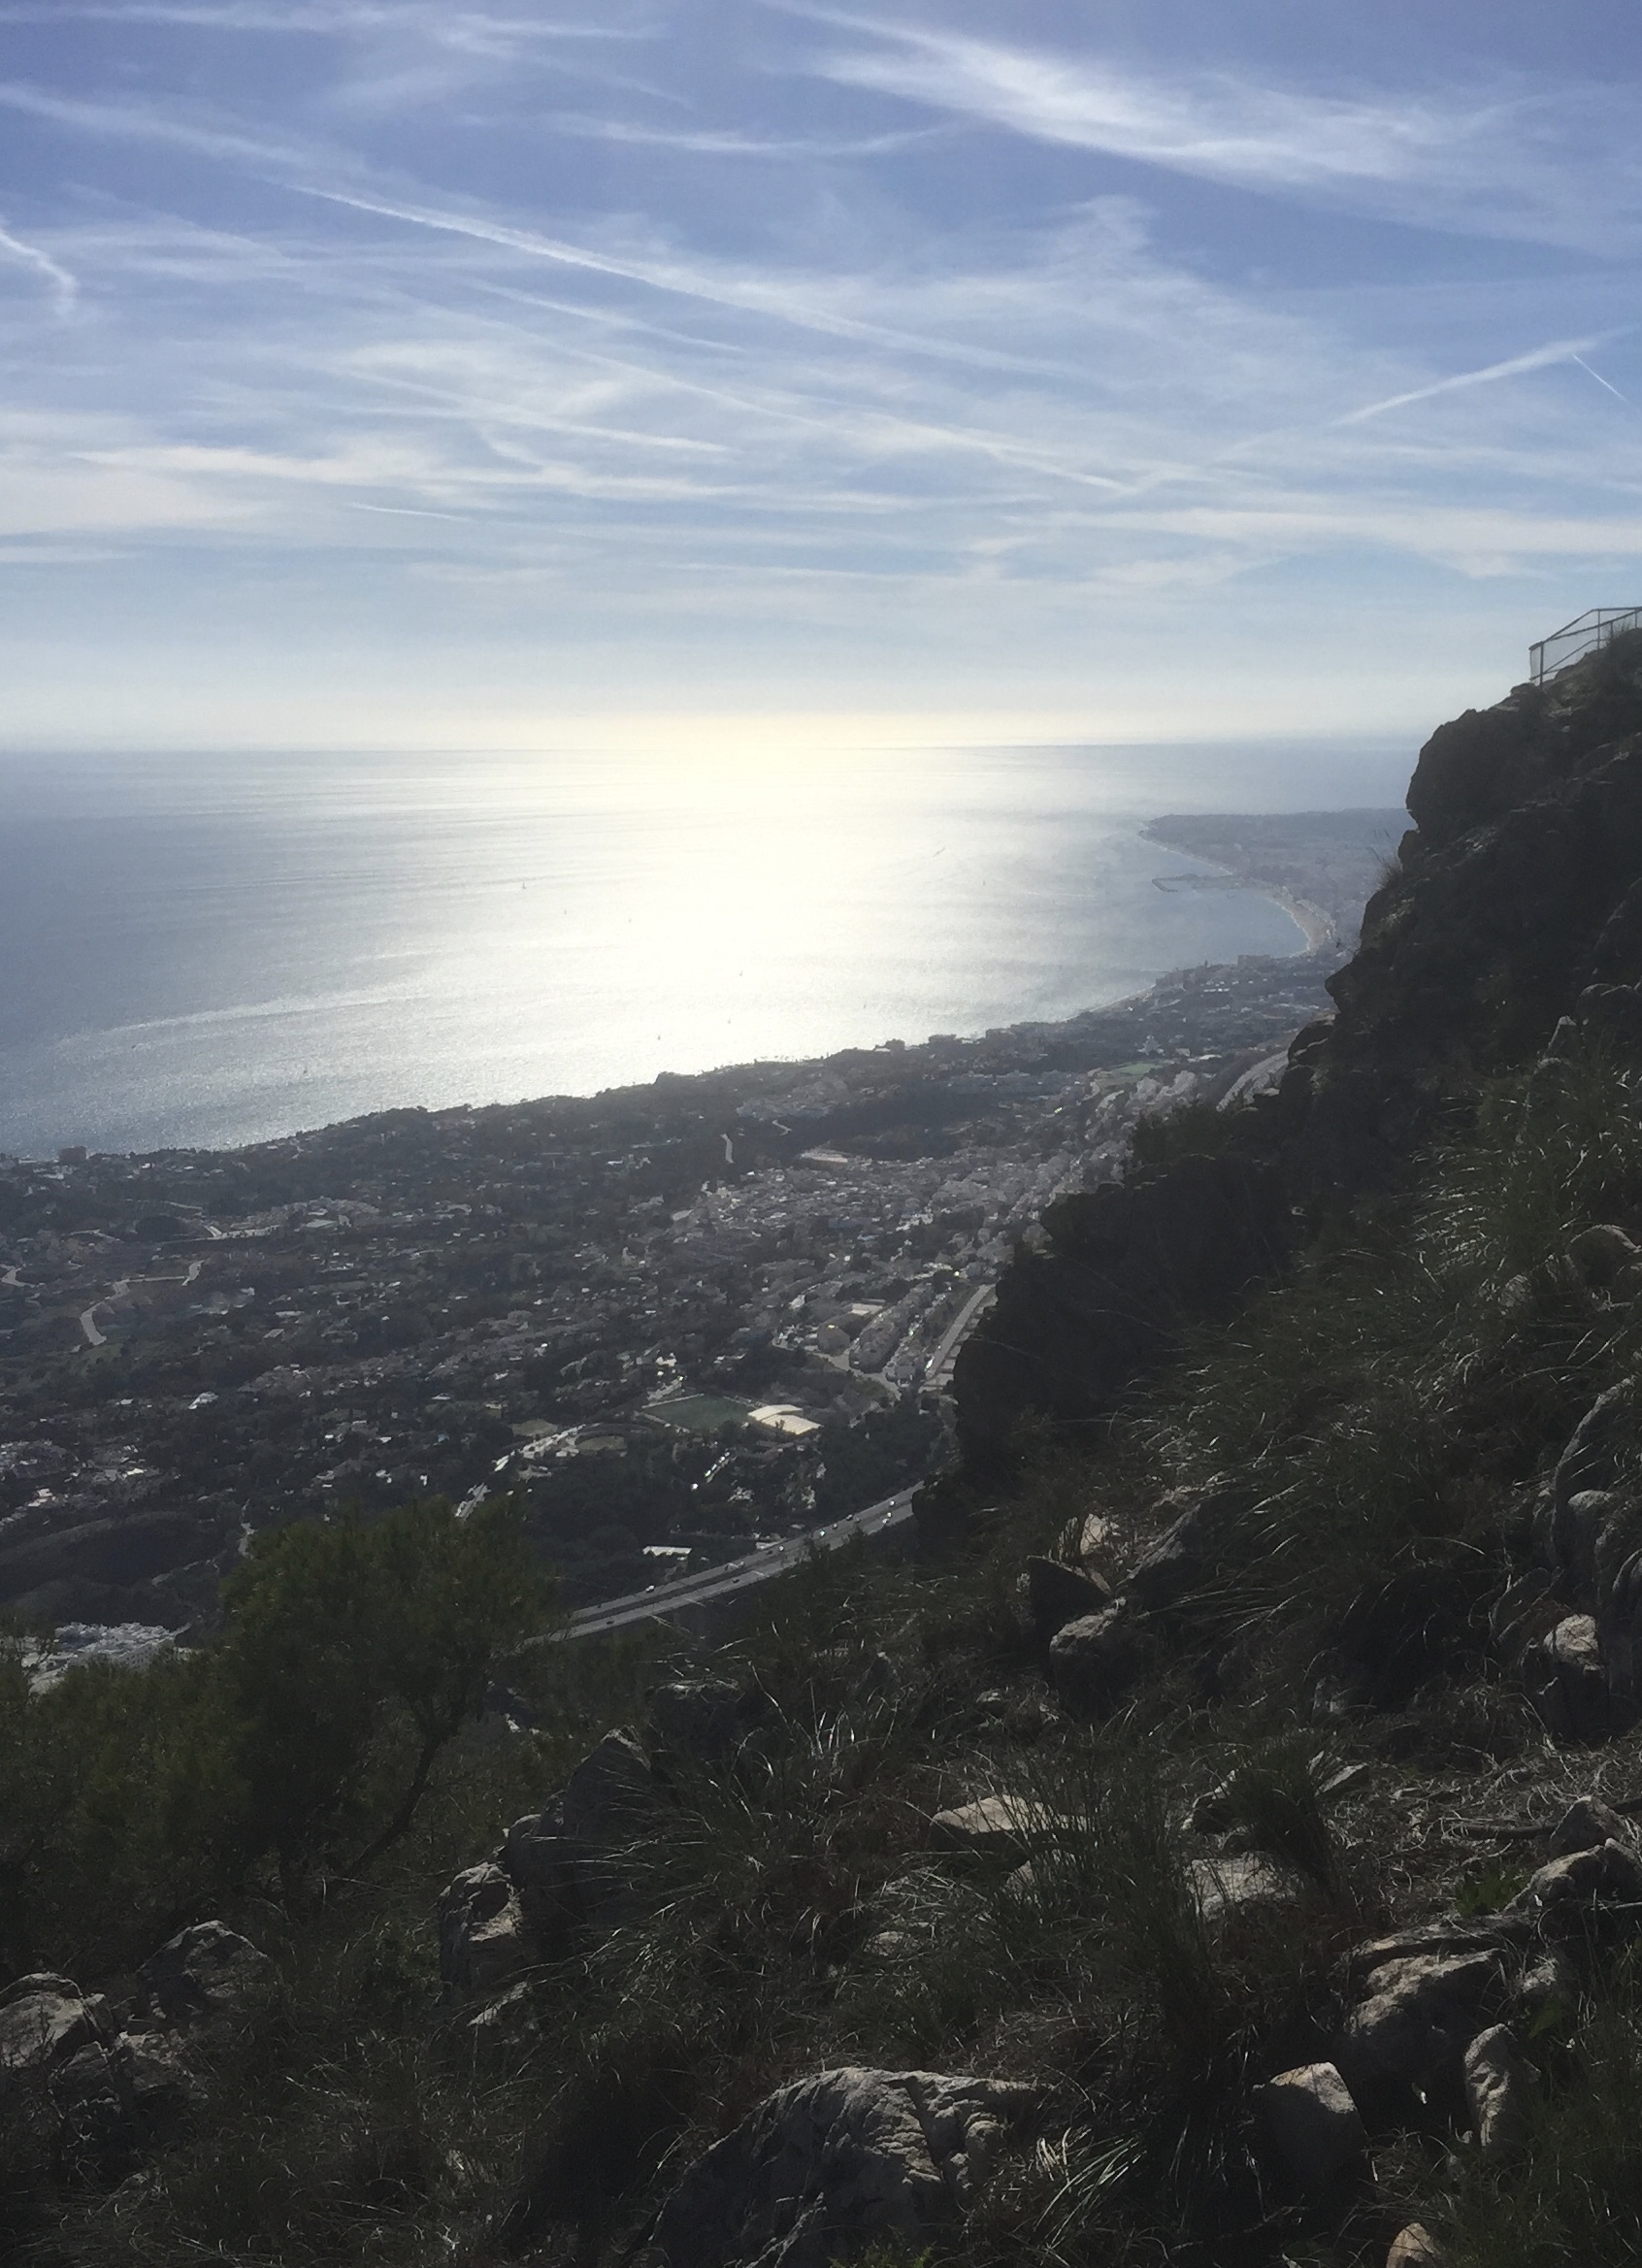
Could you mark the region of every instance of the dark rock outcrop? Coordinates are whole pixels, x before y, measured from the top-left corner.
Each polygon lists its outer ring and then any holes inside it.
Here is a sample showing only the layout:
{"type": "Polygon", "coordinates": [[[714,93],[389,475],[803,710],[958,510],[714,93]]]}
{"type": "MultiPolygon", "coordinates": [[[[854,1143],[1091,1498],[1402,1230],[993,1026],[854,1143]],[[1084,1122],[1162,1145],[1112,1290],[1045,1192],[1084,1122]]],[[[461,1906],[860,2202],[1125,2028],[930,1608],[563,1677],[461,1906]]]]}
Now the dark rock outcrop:
{"type": "MultiPolygon", "coordinates": [[[[1359,953],[1328,982],[1338,1013],[1297,1035],[1278,1088],[1232,1114],[1216,1155],[1185,1155],[1049,1208],[1044,1250],[1020,1256],[1003,1274],[995,1306],[966,1343],[953,1378],[960,1446],[972,1484],[1008,1471],[1012,1431],[1030,1410],[1087,1431],[1174,1348],[1184,1328],[1227,1318],[1290,1250],[1297,1218],[1315,1223],[1368,1192],[1404,1182],[1429,1142],[1470,1111],[1479,1079],[1542,1061],[1554,1076],[1563,1044],[1559,1028],[1642,1039],[1642,634],[1619,639],[1544,688],[1519,687],[1500,705],[1440,728],[1422,753],[1407,799],[1416,825],[1400,845],[1398,869],[1366,906],[1359,953]]],[[[1629,1264],[1612,1234],[1568,1260],[1574,1280],[1599,1284],[1629,1264]]]]}
{"type": "Polygon", "coordinates": [[[1265,2139],[1296,2188],[1306,2198],[1323,2199],[1339,2185],[1366,2172],[1368,2137],[1360,2113],[1337,2068],[1326,2062],[1282,2072],[1256,2092],[1254,2108],[1265,2139]]]}
{"type": "Polygon", "coordinates": [[[272,1962],[252,1943],[218,1921],[207,1921],[181,1931],[149,1957],[138,1971],[155,2012],[165,2022],[183,2031],[196,2027],[230,2027],[243,2020],[272,1981],[272,1962]]]}
{"type": "Polygon", "coordinates": [[[1035,2090],[1006,2083],[928,2073],[843,2068],[827,2071],[779,2089],[687,2171],[661,2210],[654,2242],[668,2268],[829,2268],[881,2243],[915,2254],[967,2209],[1013,2123],[1031,2111],[1035,2090]]]}
{"type": "Polygon", "coordinates": [[[1108,1587],[1099,1577],[1047,1558],[1030,1557],[1016,1587],[1025,1633],[1034,1645],[1045,1649],[1061,1628],[1070,1622],[1100,1612],[1112,1600],[1108,1587]]]}
{"type": "Polygon", "coordinates": [[[1011,1430],[1029,1407],[1070,1422],[1108,1416],[1129,1385],[1171,1352],[1187,1323],[1231,1316],[1254,1283],[1276,1266],[1286,1248],[1287,1206],[1282,1177],[1273,1162],[1231,1155],[1190,1159],[1060,1200],[1044,1216],[1047,1249],[1017,1258],[1001,1281],[995,1305],[966,1342],[957,1362],[954,1384],[962,1452],[971,1469],[981,1474],[1007,1464],[1011,1430]]]}
{"type": "Polygon", "coordinates": [[[450,1883],[439,1901],[438,1920],[441,1971],[448,1997],[455,1999],[488,1994],[515,1981],[537,1958],[515,1888],[499,1865],[486,1863],[465,1870],[450,1883]]]}

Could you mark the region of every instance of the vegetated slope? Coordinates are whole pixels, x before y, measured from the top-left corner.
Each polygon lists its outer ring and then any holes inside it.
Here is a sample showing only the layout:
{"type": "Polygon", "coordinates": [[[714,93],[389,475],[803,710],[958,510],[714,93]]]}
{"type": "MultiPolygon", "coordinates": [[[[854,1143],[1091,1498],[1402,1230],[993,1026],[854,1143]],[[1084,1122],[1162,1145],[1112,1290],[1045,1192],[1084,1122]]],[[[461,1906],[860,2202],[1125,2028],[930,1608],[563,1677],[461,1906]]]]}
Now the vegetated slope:
{"type": "MultiPolygon", "coordinates": [[[[833,2257],[1228,2267],[1446,2259],[1458,2268],[1631,2262],[1642,2253],[1642,1867],[1629,1822],[1642,1805],[1635,1673],[1642,1556],[1642,640],[1436,734],[1409,793],[1416,829],[1365,917],[1363,947],[1268,1097],[1142,1125],[1125,1182],[1059,1204],[958,1367],[961,1465],[925,1495],[921,1563],[881,1569],[840,1554],[706,1665],[666,1633],[632,1653],[537,1646],[514,1657],[501,1715],[441,1751],[415,1821],[382,1863],[315,1835],[299,1881],[245,1859],[224,1870],[176,1751],[132,1764],[154,1775],[155,1853],[134,1874],[120,1941],[220,1916],[272,1956],[213,2031],[165,2030],[158,1988],[112,1978],[102,2020],[52,1991],[133,2101],[133,2038],[157,2040],[182,2076],[169,2128],[87,2122],[65,2061],[13,2091],[18,2229],[48,2261],[653,2260],[658,2268],[824,2268],[833,2257]]],[[[70,1694],[58,1709],[80,1745],[13,1792],[15,1833],[50,1852],[108,1817],[97,1709],[70,1694]]],[[[98,1983],[96,1935],[68,1910],[37,1923],[38,1957],[98,1983]]],[[[415,1753],[386,1698],[353,1808],[415,1753]]]]}

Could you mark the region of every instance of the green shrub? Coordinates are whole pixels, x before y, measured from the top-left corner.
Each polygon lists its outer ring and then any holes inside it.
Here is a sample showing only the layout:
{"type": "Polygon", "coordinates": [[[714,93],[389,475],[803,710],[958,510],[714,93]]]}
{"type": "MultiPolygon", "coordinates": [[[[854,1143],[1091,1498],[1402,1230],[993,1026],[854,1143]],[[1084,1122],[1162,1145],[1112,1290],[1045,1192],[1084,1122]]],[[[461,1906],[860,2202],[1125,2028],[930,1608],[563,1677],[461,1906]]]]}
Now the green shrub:
{"type": "Polygon", "coordinates": [[[510,1506],[483,1507],[467,1523],[435,1502],[392,1513],[375,1527],[297,1525],[258,1541],[246,1569],[227,1587],[225,1632],[215,1644],[193,1652],[166,1651],[141,1670],[82,1663],[43,1693],[31,1693],[16,1645],[0,1654],[0,1952],[13,1967],[105,1967],[139,1957],[211,1903],[253,1888],[271,1856],[288,1891],[315,1865],[362,1868],[408,1832],[440,1755],[478,1706],[498,1655],[544,1620],[548,1598],[510,1506]]]}

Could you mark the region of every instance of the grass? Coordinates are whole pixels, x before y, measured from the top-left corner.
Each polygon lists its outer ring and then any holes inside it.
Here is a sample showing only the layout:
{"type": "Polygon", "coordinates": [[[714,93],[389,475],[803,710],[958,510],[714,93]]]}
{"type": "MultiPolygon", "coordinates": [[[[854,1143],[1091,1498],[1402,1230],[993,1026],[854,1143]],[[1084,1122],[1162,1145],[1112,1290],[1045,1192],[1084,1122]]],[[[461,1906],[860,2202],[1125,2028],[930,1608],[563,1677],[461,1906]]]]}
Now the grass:
{"type": "Polygon", "coordinates": [[[1586,1279],[1568,1248],[1593,1223],[1642,1226],[1642,1073],[1599,1049],[1588,1049],[1555,1075],[1503,1081],[1485,1098],[1476,1126],[1438,1160],[1421,1199],[1315,1251],[1290,1280],[1257,1298],[1234,1327],[1207,1338],[1131,1424],[1125,1453],[1155,1484],[1203,1490],[1233,1471],[1257,1493],[1216,1608],[1225,1630],[1300,1632],[1342,1653],[1366,1700],[1396,1705],[1438,1666],[1481,1659],[1475,1610],[1516,1550],[1511,1514],[1598,1392],[1631,1371],[1642,1353],[1642,1332],[1628,1300],[1586,1279]]]}

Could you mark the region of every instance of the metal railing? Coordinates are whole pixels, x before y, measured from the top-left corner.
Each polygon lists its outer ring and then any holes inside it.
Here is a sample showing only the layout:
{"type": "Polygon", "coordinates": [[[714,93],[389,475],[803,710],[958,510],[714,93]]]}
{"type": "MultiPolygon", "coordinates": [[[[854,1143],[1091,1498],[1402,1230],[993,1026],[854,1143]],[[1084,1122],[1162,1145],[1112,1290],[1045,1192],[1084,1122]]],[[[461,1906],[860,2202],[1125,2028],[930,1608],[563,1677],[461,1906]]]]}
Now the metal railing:
{"type": "Polygon", "coordinates": [[[1599,608],[1591,609],[1542,641],[1529,645],[1530,682],[1540,684],[1625,632],[1642,628],[1642,608],[1599,608]]]}

